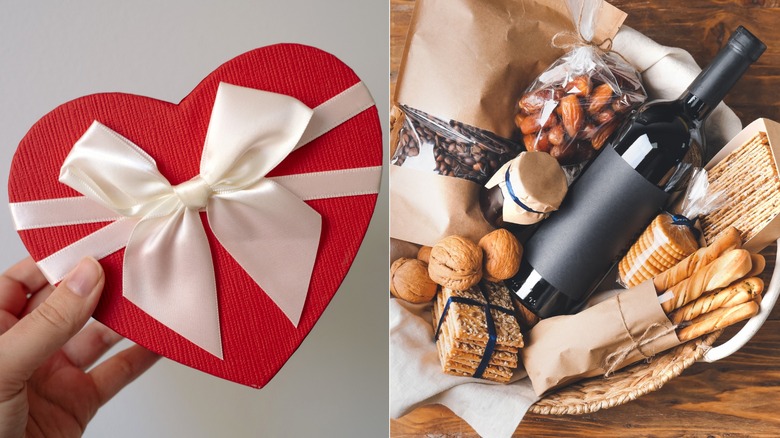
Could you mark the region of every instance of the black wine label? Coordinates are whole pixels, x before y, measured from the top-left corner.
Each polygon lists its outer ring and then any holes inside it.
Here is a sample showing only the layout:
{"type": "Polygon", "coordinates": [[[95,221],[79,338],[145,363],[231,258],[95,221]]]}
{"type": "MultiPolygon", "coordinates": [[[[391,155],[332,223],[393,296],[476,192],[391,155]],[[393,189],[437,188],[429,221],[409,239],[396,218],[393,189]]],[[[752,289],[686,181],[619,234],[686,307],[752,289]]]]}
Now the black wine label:
{"type": "Polygon", "coordinates": [[[636,172],[613,148],[608,146],[574,184],[559,209],[547,219],[525,245],[524,253],[529,263],[544,279],[561,292],[576,301],[584,300],[622,252],[664,206],[669,195],[636,172]]]}

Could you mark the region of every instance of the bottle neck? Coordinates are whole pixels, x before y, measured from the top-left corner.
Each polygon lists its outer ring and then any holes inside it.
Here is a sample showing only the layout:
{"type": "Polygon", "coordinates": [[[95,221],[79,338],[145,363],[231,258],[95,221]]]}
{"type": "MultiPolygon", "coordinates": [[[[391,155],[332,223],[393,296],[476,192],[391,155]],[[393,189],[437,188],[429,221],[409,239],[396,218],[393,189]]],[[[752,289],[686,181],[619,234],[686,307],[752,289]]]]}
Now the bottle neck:
{"type": "Polygon", "coordinates": [[[718,105],[747,70],[751,64],[757,60],[766,49],[766,45],[759,40],[747,30],[740,26],[731,36],[726,44],[721,48],[712,61],[692,82],[679,99],[691,119],[702,121],[718,105]]]}
{"type": "Polygon", "coordinates": [[[716,105],[710,105],[702,99],[690,92],[690,90],[686,90],[679,98],[678,101],[685,113],[692,121],[700,123],[704,121],[710,114],[716,105]]]}

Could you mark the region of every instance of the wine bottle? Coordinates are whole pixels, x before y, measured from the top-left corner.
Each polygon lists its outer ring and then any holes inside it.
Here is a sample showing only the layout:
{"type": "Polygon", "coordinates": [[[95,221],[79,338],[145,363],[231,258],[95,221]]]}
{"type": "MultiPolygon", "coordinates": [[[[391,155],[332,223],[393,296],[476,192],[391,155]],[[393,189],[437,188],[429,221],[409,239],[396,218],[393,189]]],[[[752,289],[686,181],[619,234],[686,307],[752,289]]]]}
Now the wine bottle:
{"type": "Polygon", "coordinates": [[[648,102],[639,108],[621,127],[599,155],[571,187],[559,210],[543,223],[526,243],[523,262],[517,275],[505,282],[526,307],[541,318],[574,312],[582,305],[608,272],[620,255],[667,202],[670,194],[683,188],[692,167],[699,166],[706,152],[702,128],[707,117],[752,63],[760,57],[767,47],[741,25],[710,64],[676,100],[648,102]]]}

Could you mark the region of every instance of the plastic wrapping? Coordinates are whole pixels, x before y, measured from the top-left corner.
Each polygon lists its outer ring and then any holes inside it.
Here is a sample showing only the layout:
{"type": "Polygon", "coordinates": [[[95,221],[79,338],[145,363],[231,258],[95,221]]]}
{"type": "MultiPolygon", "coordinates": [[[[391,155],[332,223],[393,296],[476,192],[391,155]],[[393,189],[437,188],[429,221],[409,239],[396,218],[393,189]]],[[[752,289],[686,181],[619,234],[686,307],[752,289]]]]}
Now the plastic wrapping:
{"type": "Polygon", "coordinates": [[[571,50],[557,60],[538,76],[518,101],[515,123],[521,134],[523,143],[527,150],[548,152],[566,167],[571,179],[577,175],[584,165],[603,147],[607,140],[631,111],[646,100],[647,96],[637,71],[616,53],[602,50],[594,45],[585,44],[593,35],[593,16],[601,6],[601,1],[574,1],[569,4],[582,41],[578,41],[571,50]]]}
{"type": "Polygon", "coordinates": [[[462,178],[483,184],[503,165],[522,151],[520,145],[486,131],[452,120],[447,122],[415,109],[405,106],[400,106],[403,113],[403,123],[398,134],[398,145],[391,161],[394,165],[435,172],[441,175],[462,178]]]}
{"type": "Polygon", "coordinates": [[[634,243],[619,264],[619,282],[626,287],[632,287],[669,269],[699,248],[700,231],[694,225],[697,218],[717,209],[726,204],[727,200],[724,191],[712,191],[708,182],[706,170],[698,168],[693,170],[689,185],[680,204],[679,214],[664,212],[657,216],[634,243]]]}

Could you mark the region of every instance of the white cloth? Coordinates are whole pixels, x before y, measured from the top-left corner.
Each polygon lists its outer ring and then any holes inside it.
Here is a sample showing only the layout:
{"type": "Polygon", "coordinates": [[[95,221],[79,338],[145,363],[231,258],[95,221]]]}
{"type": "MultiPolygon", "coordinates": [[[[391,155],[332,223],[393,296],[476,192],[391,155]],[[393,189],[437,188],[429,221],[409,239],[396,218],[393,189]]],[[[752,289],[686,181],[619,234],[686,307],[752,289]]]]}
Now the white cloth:
{"type": "MultiPolygon", "coordinates": [[[[530,406],[538,399],[523,371],[516,373],[512,383],[505,385],[489,383],[483,380],[445,375],[442,371],[433,337],[433,330],[430,320],[430,305],[411,305],[392,298],[390,305],[390,413],[392,418],[399,418],[419,406],[438,403],[446,406],[484,437],[509,437],[514,432],[530,406]]],[[[689,53],[681,49],[662,46],[633,29],[623,26],[614,39],[613,48],[640,71],[650,99],[674,99],[680,95],[701,70],[689,53]]],[[[710,152],[719,149],[742,129],[740,119],[725,104],[720,104],[711,115],[704,126],[710,152]]]]}
{"type": "Polygon", "coordinates": [[[415,305],[395,299],[390,299],[390,338],[391,342],[390,361],[390,413],[392,418],[397,418],[419,406],[430,404],[443,404],[468,423],[482,436],[511,436],[527,410],[538,399],[523,371],[517,371],[513,377],[513,383],[505,385],[480,379],[453,376],[442,373],[436,346],[433,340],[433,327],[431,323],[431,304],[415,305]]]}

